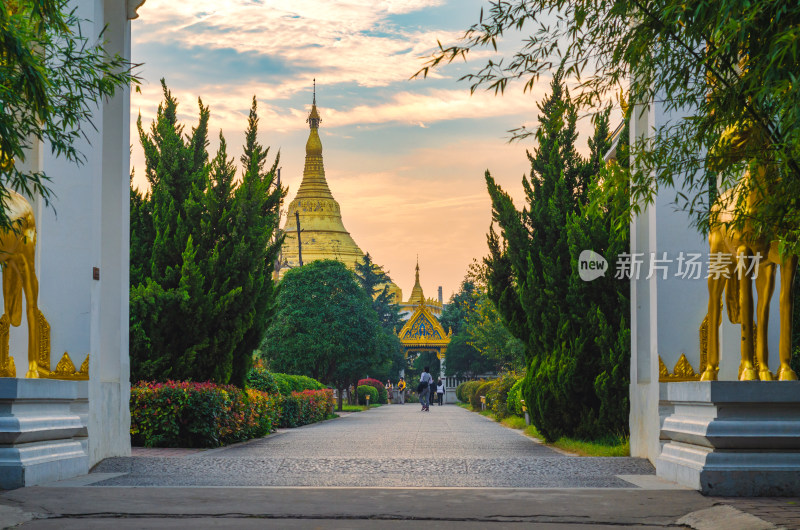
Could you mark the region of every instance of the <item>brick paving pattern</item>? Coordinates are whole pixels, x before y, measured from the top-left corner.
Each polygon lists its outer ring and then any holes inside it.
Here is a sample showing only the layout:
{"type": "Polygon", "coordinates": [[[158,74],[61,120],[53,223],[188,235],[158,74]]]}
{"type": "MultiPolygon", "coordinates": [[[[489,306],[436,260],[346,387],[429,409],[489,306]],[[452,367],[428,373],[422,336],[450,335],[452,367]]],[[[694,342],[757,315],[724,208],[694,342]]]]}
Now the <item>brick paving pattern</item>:
{"type": "Polygon", "coordinates": [[[784,528],[791,529],[800,529],[800,497],[787,497],[783,498],[720,498],[720,500],[740,510],[751,514],[764,520],[784,528]]]}

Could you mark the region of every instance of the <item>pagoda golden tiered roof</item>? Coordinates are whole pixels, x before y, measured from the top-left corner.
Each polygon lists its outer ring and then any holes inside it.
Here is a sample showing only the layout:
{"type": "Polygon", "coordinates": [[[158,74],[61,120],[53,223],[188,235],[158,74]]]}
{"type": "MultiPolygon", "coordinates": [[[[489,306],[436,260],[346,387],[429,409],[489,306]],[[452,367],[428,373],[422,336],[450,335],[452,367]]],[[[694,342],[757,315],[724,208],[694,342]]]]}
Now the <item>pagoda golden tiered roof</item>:
{"type": "MultiPolygon", "coordinates": [[[[289,205],[283,231],[285,238],[279,259],[278,278],[282,278],[287,270],[300,266],[300,255],[304,264],[323,259],[337,260],[353,271],[356,263],[363,261],[364,253],[344,226],[339,203],[334,199],[326,179],[319,130],[321,119],[314,96],[311,110],[307,120],[310,130],[306,146],[306,155],[302,181],[295,197],[289,205]],[[299,213],[301,251],[298,249],[297,228],[297,218],[299,213]]],[[[399,287],[392,283],[389,287],[390,292],[395,293],[397,301],[402,295],[399,287]]]]}

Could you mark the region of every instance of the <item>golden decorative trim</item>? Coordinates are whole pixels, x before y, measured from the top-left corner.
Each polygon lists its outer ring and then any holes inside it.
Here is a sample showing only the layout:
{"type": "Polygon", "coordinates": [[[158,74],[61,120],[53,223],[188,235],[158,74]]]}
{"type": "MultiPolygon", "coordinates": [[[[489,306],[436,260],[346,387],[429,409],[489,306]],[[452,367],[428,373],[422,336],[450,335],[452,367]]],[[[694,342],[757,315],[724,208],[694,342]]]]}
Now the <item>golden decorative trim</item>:
{"type": "Polygon", "coordinates": [[[76,371],[74,364],[66,351],[63,355],[58,363],[54,372],[53,373],[54,375],[65,376],[74,374],[76,371]]]}
{"type": "Polygon", "coordinates": [[[685,354],[682,353],[673,370],[671,375],[659,354],[659,382],[700,381],[700,374],[696,373],[686,357],[685,354]]]}
{"type": "Polygon", "coordinates": [[[51,329],[47,320],[41,311],[42,310],[37,310],[37,323],[39,340],[39,344],[37,360],[38,369],[40,373],[49,374],[51,370],[51,340],[50,333],[51,329]]]}
{"type": "Polygon", "coordinates": [[[88,353],[85,359],[81,365],[79,370],[77,373],[80,375],[84,376],[87,380],[89,376],[89,355],[88,353]]]}
{"type": "Polygon", "coordinates": [[[53,372],[40,372],[40,377],[49,379],[68,380],[89,380],[88,367],[89,358],[88,354],[81,366],[80,370],[76,370],[75,366],[67,352],[65,352],[53,372]]]}
{"type": "Polygon", "coordinates": [[[659,382],[665,382],[670,376],[669,370],[664,363],[660,355],[658,356],[659,363],[659,382]]]}
{"type": "Polygon", "coordinates": [[[16,377],[16,369],[13,357],[10,356],[9,351],[9,335],[10,323],[8,315],[4,314],[0,318],[0,377],[16,377]]]}

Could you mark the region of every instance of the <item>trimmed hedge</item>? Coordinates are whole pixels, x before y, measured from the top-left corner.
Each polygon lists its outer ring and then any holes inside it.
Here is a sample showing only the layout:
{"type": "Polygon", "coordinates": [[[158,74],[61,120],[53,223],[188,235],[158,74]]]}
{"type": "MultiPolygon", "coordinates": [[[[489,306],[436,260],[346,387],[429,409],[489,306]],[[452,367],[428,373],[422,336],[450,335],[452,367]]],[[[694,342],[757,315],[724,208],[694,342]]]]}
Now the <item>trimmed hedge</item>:
{"type": "Polygon", "coordinates": [[[457,389],[457,396],[459,400],[465,403],[470,403],[473,396],[478,387],[482,385],[484,382],[482,379],[477,381],[468,381],[460,385],[457,389]],[[458,395],[458,388],[461,388],[461,396],[458,395]]]}
{"type": "Polygon", "coordinates": [[[362,405],[366,405],[366,395],[370,395],[370,403],[374,404],[378,402],[378,390],[374,387],[370,385],[361,385],[357,387],[358,404],[362,405]]]}
{"type": "Polygon", "coordinates": [[[215,447],[268,434],[278,425],[281,407],[280,398],[252,389],[244,391],[236,387],[202,383],[168,381],[164,383],[153,383],[141,382],[131,388],[130,408],[131,412],[131,434],[133,444],[149,447],[215,447]]]}
{"type": "Polygon", "coordinates": [[[479,410],[481,407],[481,396],[487,396],[488,393],[493,383],[491,382],[480,382],[480,384],[476,386],[476,388],[470,397],[470,404],[474,410],[479,410]]]}
{"type": "Polygon", "coordinates": [[[288,396],[282,397],[282,409],[280,417],[280,427],[296,427],[320,421],[326,419],[333,413],[334,401],[333,390],[329,389],[322,390],[307,390],[300,392],[293,392],[288,396]]]}
{"type": "Polygon", "coordinates": [[[252,369],[248,375],[247,386],[258,390],[272,394],[280,394],[284,396],[289,396],[294,392],[302,392],[306,390],[321,390],[327,388],[322,383],[312,378],[306,376],[277,373],[270,372],[263,368],[257,366],[252,369]]]}
{"type": "MultiPolygon", "coordinates": [[[[373,402],[375,403],[388,404],[388,392],[386,389],[384,384],[378,380],[372,378],[368,378],[359,380],[357,386],[361,386],[366,385],[374,387],[378,393],[377,401],[373,402]]],[[[372,396],[370,399],[373,400],[372,396]]]]}
{"type": "Polygon", "coordinates": [[[295,375],[279,373],[272,373],[281,394],[285,396],[289,396],[294,392],[303,392],[307,390],[321,390],[327,388],[322,383],[310,377],[301,375],[295,375]]]}
{"type": "Polygon", "coordinates": [[[491,385],[487,391],[487,405],[498,418],[504,418],[514,413],[509,411],[507,403],[509,391],[517,382],[517,377],[515,373],[511,372],[507,372],[500,375],[498,379],[491,381],[491,385]]]}

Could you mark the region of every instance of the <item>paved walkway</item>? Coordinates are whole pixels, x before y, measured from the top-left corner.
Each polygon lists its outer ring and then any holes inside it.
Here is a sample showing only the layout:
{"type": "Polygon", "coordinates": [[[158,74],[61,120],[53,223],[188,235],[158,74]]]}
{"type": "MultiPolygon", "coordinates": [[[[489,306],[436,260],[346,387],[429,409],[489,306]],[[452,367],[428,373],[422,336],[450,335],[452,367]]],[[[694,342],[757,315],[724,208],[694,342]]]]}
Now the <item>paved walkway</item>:
{"type": "MultiPolygon", "coordinates": [[[[766,505],[756,500],[738,510],[725,500],[708,498],[656,478],[648,461],[631,458],[582,458],[562,455],[488,419],[455,406],[432,407],[430,413],[421,413],[415,404],[386,406],[314,425],[282,431],[263,439],[216,450],[136,450],[133,457],[107,459],[87,476],[35,488],[25,488],[0,494],[0,527],[20,524],[24,529],[145,528],[286,528],[361,529],[380,527],[392,530],[414,526],[465,530],[491,528],[600,529],[609,528],[670,528],[766,530],[779,527],[750,514],[766,505]]],[[[791,521],[786,515],[787,500],[775,500],[769,514],[776,523],[791,521]]]]}
{"type": "Polygon", "coordinates": [[[570,458],[554,451],[511,429],[507,429],[484,417],[455,406],[432,407],[429,413],[421,413],[416,404],[381,407],[335,420],[279,432],[268,437],[228,448],[191,454],[183,458],[157,457],[112,458],[105,461],[95,468],[95,473],[124,473],[94,484],[98,486],[235,486],[378,487],[523,487],[529,488],[631,487],[632,483],[618,476],[653,475],[653,468],[646,460],[629,458],[570,458]]]}

